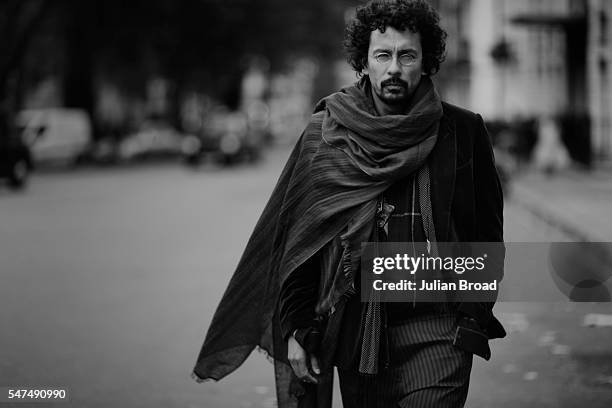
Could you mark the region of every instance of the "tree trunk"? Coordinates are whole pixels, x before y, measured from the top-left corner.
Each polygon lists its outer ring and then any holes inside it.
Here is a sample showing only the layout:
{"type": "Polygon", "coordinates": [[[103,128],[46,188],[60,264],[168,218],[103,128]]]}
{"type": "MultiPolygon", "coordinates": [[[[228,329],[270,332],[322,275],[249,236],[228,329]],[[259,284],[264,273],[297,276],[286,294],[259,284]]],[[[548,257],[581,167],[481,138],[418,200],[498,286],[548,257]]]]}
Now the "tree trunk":
{"type": "Polygon", "coordinates": [[[66,30],[66,51],[63,81],[63,94],[65,107],[70,108],[82,109],[88,114],[92,127],[92,135],[94,140],[100,138],[95,113],[94,51],[95,47],[92,30],[94,26],[92,12],[95,8],[95,2],[67,1],[69,8],[66,30]]]}

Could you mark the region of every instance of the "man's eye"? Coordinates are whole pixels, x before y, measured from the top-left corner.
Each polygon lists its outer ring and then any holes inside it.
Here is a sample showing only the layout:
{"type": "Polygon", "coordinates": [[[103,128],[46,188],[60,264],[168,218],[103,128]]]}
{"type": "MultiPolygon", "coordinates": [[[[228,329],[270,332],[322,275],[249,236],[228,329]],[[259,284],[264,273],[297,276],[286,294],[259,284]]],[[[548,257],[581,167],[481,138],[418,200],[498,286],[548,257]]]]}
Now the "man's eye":
{"type": "Polygon", "coordinates": [[[405,55],[401,55],[399,58],[400,63],[404,65],[408,65],[413,63],[416,61],[416,57],[414,55],[408,54],[403,54],[405,55]]]}
{"type": "Polygon", "coordinates": [[[391,55],[387,53],[380,53],[375,55],[375,59],[379,62],[387,62],[391,60],[391,55]]]}

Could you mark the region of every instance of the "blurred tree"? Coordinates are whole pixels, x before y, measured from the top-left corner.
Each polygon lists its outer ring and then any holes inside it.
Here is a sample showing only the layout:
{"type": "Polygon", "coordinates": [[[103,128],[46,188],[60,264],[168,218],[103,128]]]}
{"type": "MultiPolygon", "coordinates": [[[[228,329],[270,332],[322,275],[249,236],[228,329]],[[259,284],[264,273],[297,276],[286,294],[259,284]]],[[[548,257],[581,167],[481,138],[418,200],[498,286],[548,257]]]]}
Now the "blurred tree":
{"type": "Polygon", "coordinates": [[[62,12],[65,41],[65,50],[63,91],[64,105],[69,108],[81,108],[93,115],[95,105],[94,56],[99,44],[97,36],[96,21],[99,2],[95,1],[64,0],[64,8],[62,12]]]}
{"type": "Polygon", "coordinates": [[[57,38],[56,47],[31,47],[37,55],[31,55],[30,64],[54,60],[62,67],[62,89],[65,106],[85,109],[93,117],[96,89],[100,79],[113,81],[123,92],[143,97],[148,79],[163,76],[171,85],[173,122],[178,126],[179,101],[185,91],[195,89],[207,93],[231,106],[237,106],[242,75],[251,56],[263,56],[269,61],[272,72],[279,70],[296,57],[308,55],[326,62],[340,53],[345,5],[349,1],[304,0],[63,0],[4,0],[0,8],[0,26],[6,35],[0,39],[2,50],[0,78],[0,97],[10,93],[4,84],[18,66],[17,62],[25,53],[34,31],[53,3],[53,11],[44,36],[57,38]],[[21,9],[23,18],[14,18],[21,9]]]}
{"type": "MultiPolygon", "coordinates": [[[[48,11],[50,4],[50,0],[5,0],[0,3],[0,110],[6,113],[0,116],[10,123],[14,113],[20,106],[24,82],[21,73],[22,64],[28,48],[37,30],[48,11]]],[[[2,124],[4,129],[7,124],[2,124]]]]}

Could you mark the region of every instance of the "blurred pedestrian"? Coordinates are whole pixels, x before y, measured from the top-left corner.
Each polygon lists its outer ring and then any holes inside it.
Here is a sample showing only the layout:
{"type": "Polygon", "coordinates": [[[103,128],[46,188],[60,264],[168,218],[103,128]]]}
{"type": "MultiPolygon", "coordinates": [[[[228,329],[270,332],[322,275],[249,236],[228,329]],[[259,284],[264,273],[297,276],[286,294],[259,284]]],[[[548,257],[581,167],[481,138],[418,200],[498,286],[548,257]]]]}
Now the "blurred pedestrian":
{"type": "Polygon", "coordinates": [[[321,100],[292,154],[251,237],[237,269],[216,312],[194,370],[195,379],[220,379],[237,368],[257,345],[274,358],[278,407],[331,407],[333,366],[338,368],[343,407],[462,407],[466,401],[473,353],[489,359],[488,339],[506,335],[493,313],[491,303],[395,303],[361,302],[359,276],[361,244],[369,241],[438,242],[461,241],[499,242],[503,240],[502,193],[495,167],[490,139],[479,115],[441,101],[431,79],[444,59],[446,33],[440,27],[438,13],[424,0],[374,0],[361,7],[346,28],[345,47],[349,62],[360,76],[359,82],[321,100]]]}
{"type": "Polygon", "coordinates": [[[562,143],[560,127],[558,122],[553,115],[543,115],[538,122],[538,141],[535,148],[535,164],[538,169],[548,174],[552,174],[569,166],[570,162],[569,155],[562,143]]]}

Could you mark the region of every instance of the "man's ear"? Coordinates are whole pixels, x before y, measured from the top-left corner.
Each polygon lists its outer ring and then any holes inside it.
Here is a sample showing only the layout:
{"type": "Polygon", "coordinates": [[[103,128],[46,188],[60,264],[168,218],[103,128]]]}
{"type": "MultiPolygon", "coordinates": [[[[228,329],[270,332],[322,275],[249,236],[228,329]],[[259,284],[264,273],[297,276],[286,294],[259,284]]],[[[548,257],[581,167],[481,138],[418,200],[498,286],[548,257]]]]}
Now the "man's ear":
{"type": "Polygon", "coordinates": [[[369,71],[367,61],[364,64],[362,69],[360,73],[361,73],[362,77],[364,75],[369,75],[369,71]]]}

